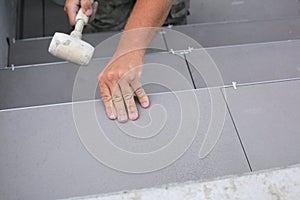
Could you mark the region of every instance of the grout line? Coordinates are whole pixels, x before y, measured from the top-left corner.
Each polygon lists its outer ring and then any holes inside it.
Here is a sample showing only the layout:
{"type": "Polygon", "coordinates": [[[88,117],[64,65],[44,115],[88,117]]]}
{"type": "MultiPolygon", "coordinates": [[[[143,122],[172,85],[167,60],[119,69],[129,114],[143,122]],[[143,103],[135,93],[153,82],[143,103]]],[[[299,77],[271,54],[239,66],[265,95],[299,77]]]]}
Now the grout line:
{"type": "Polygon", "coordinates": [[[233,20],[223,21],[207,22],[203,22],[193,23],[185,25],[178,25],[175,27],[188,27],[195,26],[220,25],[244,23],[248,23],[271,22],[276,21],[293,20],[299,20],[300,18],[298,15],[295,16],[281,17],[265,19],[249,19],[233,20]]]}
{"type": "Polygon", "coordinates": [[[186,58],[186,56],[184,53],[184,57],[186,64],[186,65],[188,69],[189,74],[191,78],[194,89],[197,89],[193,76],[191,70],[190,66],[186,58]]]}
{"type": "Polygon", "coordinates": [[[11,66],[10,59],[11,61],[11,47],[12,49],[11,45],[10,38],[6,38],[7,40],[7,46],[8,44],[7,52],[7,56],[6,63],[7,61],[6,66],[6,67],[11,66]]]}
{"type": "MultiPolygon", "coordinates": [[[[237,84],[237,87],[243,87],[254,86],[258,85],[273,84],[284,82],[297,81],[299,81],[300,79],[300,77],[296,77],[294,78],[278,79],[271,80],[267,81],[258,81],[254,82],[244,83],[237,84]]],[[[222,86],[225,88],[234,87],[231,85],[224,85],[226,86],[222,86]]]]}
{"type": "MultiPolygon", "coordinates": [[[[69,105],[83,103],[96,102],[100,101],[101,103],[102,99],[100,98],[96,98],[98,99],[84,100],[76,100],[74,101],[73,99],[67,102],[57,103],[44,104],[27,106],[22,107],[4,108],[0,108],[0,113],[3,112],[14,111],[30,109],[39,108],[43,108],[57,106],[69,105]]],[[[201,89],[195,89],[197,90],[190,88],[192,89],[179,90],[163,92],[155,92],[146,94],[150,97],[153,96],[155,96],[167,94],[175,94],[189,92],[194,92],[198,90],[203,90],[201,89]]],[[[204,89],[206,89],[205,87],[204,89]]]]}
{"type": "Polygon", "coordinates": [[[164,43],[165,43],[166,50],[169,51],[169,49],[166,39],[165,34],[159,33],[162,35],[164,43]]]}
{"type": "Polygon", "coordinates": [[[244,47],[258,46],[273,45],[279,45],[283,44],[290,43],[300,42],[300,39],[284,39],[282,40],[276,40],[264,42],[254,42],[238,44],[227,45],[215,46],[210,47],[194,48],[193,51],[202,50],[204,49],[207,50],[222,49],[227,48],[244,47]]]}
{"type": "Polygon", "coordinates": [[[221,93],[225,102],[229,115],[233,123],[235,131],[236,131],[238,138],[242,148],[244,154],[248,164],[249,168],[251,172],[253,171],[248,157],[245,149],[243,144],[239,133],[235,122],[232,115],[231,111],[230,111],[228,103],[223,92],[221,88],[220,89],[221,93]]]}

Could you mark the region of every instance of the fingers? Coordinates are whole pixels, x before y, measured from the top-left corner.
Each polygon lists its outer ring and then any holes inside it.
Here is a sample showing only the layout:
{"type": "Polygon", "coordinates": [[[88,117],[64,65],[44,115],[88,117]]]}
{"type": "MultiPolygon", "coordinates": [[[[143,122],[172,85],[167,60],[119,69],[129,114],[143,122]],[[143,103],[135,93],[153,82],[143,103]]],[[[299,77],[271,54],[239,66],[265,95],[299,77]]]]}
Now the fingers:
{"type": "Polygon", "coordinates": [[[102,96],[102,100],[104,104],[108,118],[112,119],[116,119],[117,117],[117,116],[114,105],[113,104],[111,93],[109,87],[104,83],[100,83],[99,81],[99,85],[101,96],[102,96]]]}
{"type": "Polygon", "coordinates": [[[138,112],[134,99],[133,94],[131,90],[128,82],[124,80],[121,80],[119,85],[121,90],[124,101],[127,108],[128,114],[130,120],[136,120],[138,117],[138,112]]]}
{"type": "Polygon", "coordinates": [[[76,21],[75,21],[77,13],[80,7],[81,7],[86,15],[90,17],[89,21],[90,23],[93,19],[94,20],[96,12],[98,6],[98,2],[93,2],[95,3],[91,4],[90,0],[67,0],[65,4],[65,5],[64,9],[67,14],[68,15],[70,24],[73,26],[75,25],[76,21]]]}
{"type": "MultiPolygon", "coordinates": [[[[132,91],[131,91],[129,83],[124,78],[117,83],[115,81],[110,83],[102,83],[99,81],[100,92],[102,97],[102,100],[104,104],[108,118],[113,119],[118,119],[119,122],[126,122],[128,118],[128,115],[130,120],[136,120],[138,117],[138,112],[134,99],[132,91]]],[[[140,102],[145,102],[145,101],[144,97],[140,95],[140,102]]],[[[143,105],[143,107],[148,107],[149,103],[143,105]]],[[[146,102],[148,98],[145,93],[144,94],[146,97],[146,102]]],[[[141,92],[136,92],[137,94],[141,94],[141,92]]],[[[142,91],[139,88],[138,91],[142,91]]],[[[98,80],[102,80],[101,78],[98,80]]]]}
{"type": "Polygon", "coordinates": [[[93,13],[93,8],[91,4],[91,1],[89,0],[81,0],[81,8],[82,8],[84,13],[88,16],[91,16],[93,13]]]}
{"type": "Polygon", "coordinates": [[[64,10],[67,14],[69,18],[69,21],[72,26],[75,25],[75,21],[76,15],[78,11],[80,6],[79,7],[80,1],[78,0],[67,0],[65,4],[64,10]]]}
{"type": "Polygon", "coordinates": [[[121,122],[126,122],[129,116],[129,120],[136,120],[138,117],[138,110],[134,98],[134,92],[135,93],[140,103],[143,108],[147,108],[150,104],[149,99],[142,86],[139,80],[142,72],[142,67],[143,59],[140,55],[134,54],[128,54],[128,55],[121,57],[113,62],[110,62],[101,73],[99,76],[99,82],[100,90],[103,101],[106,108],[106,112],[110,119],[114,119],[116,118],[121,122]]]}
{"type": "Polygon", "coordinates": [[[138,79],[135,79],[135,81],[134,79],[132,83],[131,81],[131,86],[133,89],[142,107],[145,108],[149,107],[150,104],[149,99],[140,82],[138,79]]]}
{"type": "Polygon", "coordinates": [[[89,22],[93,21],[95,19],[95,15],[98,7],[98,2],[94,2],[92,6],[93,10],[93,12],[89,19],[89,22]]]}
{"type": "Polygon", "coordinates": [[[117,118],[119,122],[126,122],[128,118],[127,119],[127,114],[123,99],[122,94],[120,88],[118,84],[114,84],[112,88],[109,89],[112,91],[112,100],[115,107],[115,109],[117,113],[117,118]]]}

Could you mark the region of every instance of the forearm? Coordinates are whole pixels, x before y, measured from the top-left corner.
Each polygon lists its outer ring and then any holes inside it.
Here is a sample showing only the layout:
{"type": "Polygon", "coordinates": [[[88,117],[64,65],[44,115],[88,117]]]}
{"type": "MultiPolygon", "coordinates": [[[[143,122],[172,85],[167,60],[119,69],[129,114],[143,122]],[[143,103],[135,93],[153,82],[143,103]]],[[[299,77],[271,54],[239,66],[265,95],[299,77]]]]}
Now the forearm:
{"type": "Polygon", "coordinates": [[[118,48],[118,54],[122,54],[130,51],[137,50],[142,53],[144,53],[146,49],[149,45],[155,36],[160,27],[162,26],[172,6],[173,0],[137,0],[126,25],[123,35],[121,37],[118,48]]]}

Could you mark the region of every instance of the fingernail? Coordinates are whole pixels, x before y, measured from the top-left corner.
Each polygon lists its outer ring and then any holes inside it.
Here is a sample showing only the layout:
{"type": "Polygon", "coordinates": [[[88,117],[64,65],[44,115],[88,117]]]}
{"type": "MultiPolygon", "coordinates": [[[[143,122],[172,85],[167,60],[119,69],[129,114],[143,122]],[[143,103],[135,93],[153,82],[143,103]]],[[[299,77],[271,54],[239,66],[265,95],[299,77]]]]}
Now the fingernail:
{"type": "Polygon", "coordinates": [[[142,107],[146,108],[147,107],[149,106],[149,102],[147,101],[142,103],[142,107]]]}
{"type": "Polygon", "coordinates": [[[89,10],[86,10],[85,14],[88,16],[90,16],[92,13],[93,12],[92,9],[87,9],[89,10]]]}
{"type": "Polygon", "coordinates": [[[130,120],[136,120],[138,116],[138,114],[134,112],[130,113],[129,116],[130,120]]]}
{"type": "Polygon", "coordinates": [[[109,116],[109,118],[113,120],[117,118],[116,117],[115,113],[110,113],[109,116]]]}

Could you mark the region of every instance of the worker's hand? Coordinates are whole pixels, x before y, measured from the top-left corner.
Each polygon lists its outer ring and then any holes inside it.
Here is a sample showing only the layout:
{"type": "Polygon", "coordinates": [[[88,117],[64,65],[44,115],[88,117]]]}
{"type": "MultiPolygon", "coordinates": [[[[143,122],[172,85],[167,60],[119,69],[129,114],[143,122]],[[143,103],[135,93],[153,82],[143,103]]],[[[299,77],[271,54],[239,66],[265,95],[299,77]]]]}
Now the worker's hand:
{"type": "Polygon", "coordinates": [[[99,85],[102,98],[107,114],[110,119],[118,119],[119,122],[124,122],[128,120],[128,116],[130,120],[136,120],[138,117],[138,111],[134,100],[133,91],[137,97],[139,102],[143,108],[147,108],[149,105],[149,100],[140,82],[140,76],[141,76],[144,54],[138,51],[134,51],[115,59],[112,59],[106,67],[99,76],[99,85]]]}
{"type": "Polygon", "coordinates": [[[67,14],[68,14],[69,20],[69,21],[72,26],[75,25],[75,21],[76,15],[80,8],[82,8],[85,14],[90,17],[88,21],[92,21],[94,19],[96,11],[98,6],[98,2],[96,0],[92,5],[90,0],[66,0],[65,6],[64,9],[67,14]]]}

